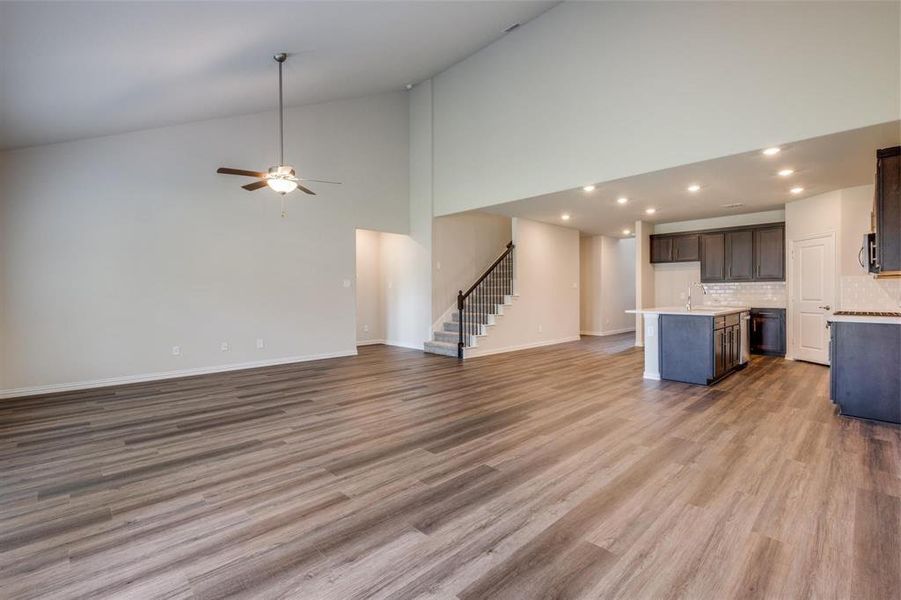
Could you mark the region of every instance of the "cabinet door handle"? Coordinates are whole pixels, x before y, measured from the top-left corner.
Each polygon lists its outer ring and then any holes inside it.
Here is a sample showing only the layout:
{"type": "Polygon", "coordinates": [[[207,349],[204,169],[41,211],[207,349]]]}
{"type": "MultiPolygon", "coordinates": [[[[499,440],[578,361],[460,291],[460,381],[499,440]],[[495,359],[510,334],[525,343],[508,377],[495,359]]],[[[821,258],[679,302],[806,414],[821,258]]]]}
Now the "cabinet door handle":
{"type": "Polygon", "coordinates": [[[819,309],[827,310],[827,311],[831,310],[831,306],[830,305],[827,305],[823,306],[818,306],[819,309]]]}

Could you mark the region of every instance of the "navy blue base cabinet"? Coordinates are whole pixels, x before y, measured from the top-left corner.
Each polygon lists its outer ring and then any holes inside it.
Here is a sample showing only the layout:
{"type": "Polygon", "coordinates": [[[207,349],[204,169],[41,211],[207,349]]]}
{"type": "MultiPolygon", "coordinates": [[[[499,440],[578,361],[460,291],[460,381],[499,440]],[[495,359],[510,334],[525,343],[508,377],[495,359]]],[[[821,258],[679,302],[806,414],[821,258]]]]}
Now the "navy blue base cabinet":
{"type": "Polygon", "coordinates": [[[736,313],[719,316],[683,315],[661,314],[658,321],[660,375],[662,379],[702,385],[708,385],[743,367],[740,320],[742,315],[736,313]]]}
{"type": "Polygon", "coordinates": [[[842,415],[901,424],[901,325],[891,324],[848,322],[831,322],[831,359],[830,382],[832,400],[837,404],[842,415]]]}

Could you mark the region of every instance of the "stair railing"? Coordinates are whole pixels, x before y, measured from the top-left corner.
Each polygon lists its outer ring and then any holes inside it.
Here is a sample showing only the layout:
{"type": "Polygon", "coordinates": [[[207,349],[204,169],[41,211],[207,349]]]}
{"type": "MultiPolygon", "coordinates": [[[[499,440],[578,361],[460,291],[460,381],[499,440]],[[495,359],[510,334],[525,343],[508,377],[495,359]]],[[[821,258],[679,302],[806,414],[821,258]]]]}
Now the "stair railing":
{"type": "Polygon", "coordinates": [[[461,289],[458,293],[457,301],[459,338],[458,339],[458,358],[462,359],[464,355],[464,348],[470,346],[472,337],[481,333],[482,318],[487,320],[488,313],[498,304],[502,304],[503,300],[497,302],[498,296],[513,295],[513,275],[514,245],[512,241],[507,244],[504,252],[481,276],[465,293],[461,289]]]}

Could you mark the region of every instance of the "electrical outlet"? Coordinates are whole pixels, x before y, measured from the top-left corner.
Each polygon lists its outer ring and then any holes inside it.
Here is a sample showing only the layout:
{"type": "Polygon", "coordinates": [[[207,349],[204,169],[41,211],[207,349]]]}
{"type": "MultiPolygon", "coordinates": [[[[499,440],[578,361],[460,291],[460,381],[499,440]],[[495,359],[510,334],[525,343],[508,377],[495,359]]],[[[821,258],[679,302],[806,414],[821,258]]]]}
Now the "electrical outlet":
{"type": "Polygon", "coordinates": [[[256,341],[256,348],[259,349],[263,349],[264,347],[264,341],[262,338],[258,338],[256,341]]]}
{"type": "Polygon", "coordinates": [[[369,326],[367,325],[363,325],[363,331],[364,333],[369,332],[369,326]]]}
{"type": "Polygon", "coordinates": [[[171,350],[171,354],[174,356],[180,356],[180,346],[176,345],[177,346],[173,346],[171,350]]]}
{"type": "Polygon", "coordinates": [[[543,331],[543,326],[542,324],[538,324],[537,329],[538,333],[542,333],[543,331]]]}
{"type": "Polygon", "coordinates": [[[343,282],[343,286],[344,288],[348,288],[351,287],[351,280],[347,279],[344,279],[343,282]]]}
{"type": "Polygon", "coordinates": [[[223,352],[225,352],[229,350],[229,346],[228,342],[222,342],[220,345],[220,350],[223,352]]]}
{"type": "Polygon", "coordinates": [[[442,262],[438,261],[436,263],[436,268],[437,270],[441,270],[441,263],[442,262]]]}

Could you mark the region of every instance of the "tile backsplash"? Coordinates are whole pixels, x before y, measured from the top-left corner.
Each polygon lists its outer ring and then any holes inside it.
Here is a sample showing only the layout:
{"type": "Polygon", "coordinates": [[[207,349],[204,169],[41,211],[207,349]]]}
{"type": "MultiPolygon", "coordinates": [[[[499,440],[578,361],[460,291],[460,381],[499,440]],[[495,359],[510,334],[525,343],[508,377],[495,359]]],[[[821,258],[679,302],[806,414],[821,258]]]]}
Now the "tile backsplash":
{"type": "Polygon", "coordinates": [[[708,291],[707,295],[699,295],[702,305],[721,306],[745,305],[756,308],[785,308],[787,301],[786,284],[782,282],[755,282],[751,283],[715,283],[705,284],[708,291]]]}
{"type": "Polygon", "coordinates": [[[868,275],[856,275],[854,276],[841,276],[840,281],[840,305],[842,310],[861,310],[895,312],[901,308],[901,279],[876,279],[868,275]]]}

